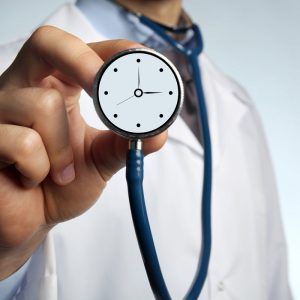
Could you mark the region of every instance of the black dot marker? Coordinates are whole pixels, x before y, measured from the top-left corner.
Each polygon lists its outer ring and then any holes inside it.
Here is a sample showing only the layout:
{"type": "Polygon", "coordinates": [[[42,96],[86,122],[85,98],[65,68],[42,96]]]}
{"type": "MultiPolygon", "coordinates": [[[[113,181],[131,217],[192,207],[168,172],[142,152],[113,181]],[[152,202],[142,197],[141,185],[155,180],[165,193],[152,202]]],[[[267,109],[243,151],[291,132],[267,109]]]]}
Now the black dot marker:
{"type": "Polygon", "coordinates": [[[163,72],[163,68],[160,68],[159,71],[162,72],[163,72]]]}
{"type": "Polygon", "coordinates": [[[105,91],[104,94],[107,95],[108,95],[108,91],[105,91]]]}
{"type": "Polygon", "coordinates": [[[138,64],[140,61],[140,59],[137,59],[138,64]]]}
{"type": "Polygon", "coordinates": [[[172,95],[174,93],[171,91],[169,91],[169,95],[172,95]]]}
{"type": "Polygon", "coordinates": [[[114,72],[117,72],[119,70],[116,68],[114,68],[114,72]]]}
{"type": "Polygon", "coordinates": [[[140,127],[141,126],[140,123],[136,123],[138,124],[135,126],[140,127]]]}
{"type": "Polygon", "coordinates": [[[117,118],[119,116],[116,114],[114,114],[114,118],[117,118]]]}
{"type": "Polygon", "coordinates": [[[163,118],[163,114],[160,114],[159,117],[162,118],[163,118]]]}

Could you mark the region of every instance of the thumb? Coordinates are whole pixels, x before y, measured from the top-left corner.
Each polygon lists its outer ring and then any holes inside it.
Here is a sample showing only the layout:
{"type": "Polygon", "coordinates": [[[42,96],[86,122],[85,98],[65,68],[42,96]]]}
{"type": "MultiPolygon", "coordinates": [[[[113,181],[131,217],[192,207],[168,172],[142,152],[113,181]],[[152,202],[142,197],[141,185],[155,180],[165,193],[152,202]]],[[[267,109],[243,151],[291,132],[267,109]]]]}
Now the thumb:
{"type": "MultiPolygon", "coordinates": [[[[106,130],[104,131],[99,131],[93,141],[92,146],[92,154],[93,160],[97,168],[99,173],[104,180],[107,181],[119,170],[126,165],[126,159],[128,148],[128,139],[126,139],[117,135],[111,131],[106,130]]],[[[143,151],[145,155],[158,151],[165,143],[167,139],[167,131],[164,132],[156,136],[149,138],[143,140],[143,151]]]]}

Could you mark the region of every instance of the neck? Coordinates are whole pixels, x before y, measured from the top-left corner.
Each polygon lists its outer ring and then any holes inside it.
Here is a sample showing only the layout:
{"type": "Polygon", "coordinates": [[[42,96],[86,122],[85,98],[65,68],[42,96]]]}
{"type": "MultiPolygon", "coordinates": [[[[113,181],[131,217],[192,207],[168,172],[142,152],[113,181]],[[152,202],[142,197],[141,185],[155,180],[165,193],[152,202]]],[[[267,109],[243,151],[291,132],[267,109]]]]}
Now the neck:
{"type": "Polygon", "coordinates": [[[119,4],[125,7],[130,10],[140,13],[148,17],[157,22],[161,23],[165,25],[172,26],[177,25],[179,20],[182,9],[181,4],[181,0],[114,0],[119,4]]]}

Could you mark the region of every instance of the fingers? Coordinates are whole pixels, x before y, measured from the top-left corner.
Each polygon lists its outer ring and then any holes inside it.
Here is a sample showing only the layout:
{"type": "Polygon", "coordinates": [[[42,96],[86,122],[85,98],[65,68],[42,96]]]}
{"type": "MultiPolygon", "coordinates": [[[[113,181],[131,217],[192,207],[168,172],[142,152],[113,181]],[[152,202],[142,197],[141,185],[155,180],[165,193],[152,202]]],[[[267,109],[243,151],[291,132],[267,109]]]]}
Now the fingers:
{"type": "Polygon", "coordinates": [[[124,39],[121,39],[117,40],[113,40],[94,43],[90,43],[88,44],[90,48],[91,48],[101,57],[103,61],[105,61],[115,54],[124,50],[132,48],[145,48],[142,45],[135,42],[132,42],[124,39]]]}
{"type": "MultiPolygon", "coordinates": [[[[29,163],[40,154],[41,156],[40,160],[45,161],[44,152],[46,153],[48,163],[51,167],[51,175],[54,181],[59,184],[66,184],[73,180],[75,175],[74,171],[73,156],[73,152],[69,140],[69,136],[68,119],[63,98],[56,90],[36,88],[26,88],[13,91],[5,92],[0,94],[0,123],[20,125],[15,127],[17,128],[1,125],[5,128],[0,135],[1,141],[5,141],[8,134],[6,130],[11,128],[15,134],[21,134],[19,126],[24,126],[24,132],[19,141],[20,144],[25,143],[25,148],[24,159],[28,159],[29,163]],[[30,152],[26,150],[28,148],[35,151],[31,154],[33,158],[29,159],[30,152]],[[41,148],[46,149],[42,154],[41,148]],[[29,143],[32,139],[32,145],[29,143]],[[40,150],[34,150],[36,148],[40,150]]],[[[35,175],[36,164],[29,169],[30,164],[23,162],[20,156],[23,152],[16,154],[13,149],[10,159],[17,167],[20,172],[31,180],[36,181],[41,178],[40,174],[35,175]]],[[[4,162],[7,155],[8,147],[13,147],[13,143],[6,145],[2,145],[4,153],[2,159],[4,162]]],[[[44,166],[41,170],[45,170],[44,166]]],[[[43,176],[45,171],[42,171],[43,176]]]]}
{"type": "Polygon", "coordinates": [[[71,83],[74,82],[85,89],[92,96],[92,85],[96,74],[103,62],[101,55],[105,58],[110,56],[119,51],[129,48],[138,46],[138,44],[126,40],[116,41],[109,41],[93,44],[89,46],[76,37],[55,27],[49,26],[43,26],[36,30],[35,32],[24,45],[18,55],[11,67],[4,73],[3,77],[6,84],[5,88],[9,88],[33,86],[39,86],[38,84],[41,80],[58,71],[68,77],[71,83]]]}
{"type": "MultiPolygon", "coordinates": [[[[92,147],[92,153],[95,164],[102,178],[107,181],[119,170],[126,165],[126,159],[128,148],[128,139],[123,138],[117,135],[110,131],[101,131],[94,140],[92,147]]],[[[143,140],[143,151],[145,155],[146,155],[159,150],[165,143],[167,139],[167,131],[166,131],[156,136],[143,140]]]]}
{"type": "MultiPolygon", "coordinates": [[[[124,40],[107,41],[88,45],[73,35],[51,26],[45,26],[38,29],[23,46],[12,65],[0,77],[0,121],[3,131],[0,136],[1,146],[4,150],[1,159],[0,168],[10,163],[15,163],[22,174],[35,182],[40,180],[45,174],[36,174],[35,167],[25,163],[13,150],[10,155],[8,146],[4,143],[7,133],[8,126],[18,125],[23,127],[24,132],[29,130],[31,136],[35,136],[33,146],[42,143],[47,155],[51,176],[55,182],[62,185],[72,181],[75,177],[72,151],[69,141],[68,118],[65,105],[66,99],[75,98],[74,93],[78,94],[78,88],[82,87],[92,96],[93,82],[97,72],[105,60],[117,52],[130,48],[143,47],[136,43],[124,40]],[[75,86],[76,89],[64,89],[63,86],[75,86]],[[61,92],[57,92],[48,87],[54,87],[61,92]],[[64,95],[65,99],[60,94],[64,95]]],[[[118,137],[107,134],[95,142],[95,150],[104,152],[103,159],[97,162],[99,166],[103,165],[105,176],[109,177],[121,167],[123,159],[126,154],[127,142],[118,137]],[[103,144],[100,140],[109,142],[113,149],[103,144]]],[[[11,148],[14,143],[9,143],[11,148]]],[[[33,148],[31,153],[35,153],[33,148]]]]}
{"type": "Polygon", "coordinates": [[[18,87],[35,86],[44,78],[51,74],[56,70],[58,70],[67,75],[84,88],[87,89],[91,86],[94,76],[102,63],[102,59],[83,42],[76,37],[55,27],[49,26],[43,26],[36,30],[22,48],[10,69],[13,73],[13,76],[10,76],[11,84],[18,87]]]}
{"type": "Polygon", "coordinates": [[[47,153],[41,138],[37,132],[29,128],[13,125],[7,125],[0,124],[0,169],[1,169],[13,163],[22,175],[21,179],[24,185],[28,187],[33,187],[40,183],[48,174],[50,166],[47,153]]]}

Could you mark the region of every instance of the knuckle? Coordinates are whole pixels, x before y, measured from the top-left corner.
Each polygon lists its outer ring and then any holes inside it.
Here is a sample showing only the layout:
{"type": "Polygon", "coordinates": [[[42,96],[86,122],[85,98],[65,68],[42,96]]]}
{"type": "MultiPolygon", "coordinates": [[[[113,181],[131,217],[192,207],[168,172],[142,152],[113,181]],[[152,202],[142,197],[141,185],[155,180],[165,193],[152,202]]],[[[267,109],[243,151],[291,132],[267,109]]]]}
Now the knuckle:
{"type": "Polygon", "coordinates": [[[34,31],[29,39],[30,43],[36,44],[40,44],[48,34],[52,31],[54,27],[47,25],[43,25],[45,26],[41,26],[34,31]]]}
{"type": "Polygon", "coordinates": [[[41,42],[44,38],[48,34],[51,29],[49,28],[52,26],[48,26],[46,25],[38,28],[33,32],[29,40],[29,43],[34,44],[40,44],[41,42]]]}
{"type": "Polygon", "coordinates": [[[37,108],[38,112],[36,112],[46,117],[58,113],[60,110],[65,109],[65,106],[62,95],[57,90],[53,89],[49,89],[49,90],[44,91],[41,96],[40,101],[37,101],[37,108]]]}
{"type": "Polygon", "coordinates": [[[28,130],[23,131],[17,139],[16,143],[17,151],[17,152],[20,156],[25,157],[33,155],[42,148],[42,140],[39,134],[35,131],[31,129],[26,129],[28,130]]]}

